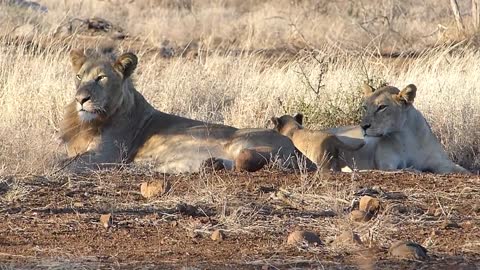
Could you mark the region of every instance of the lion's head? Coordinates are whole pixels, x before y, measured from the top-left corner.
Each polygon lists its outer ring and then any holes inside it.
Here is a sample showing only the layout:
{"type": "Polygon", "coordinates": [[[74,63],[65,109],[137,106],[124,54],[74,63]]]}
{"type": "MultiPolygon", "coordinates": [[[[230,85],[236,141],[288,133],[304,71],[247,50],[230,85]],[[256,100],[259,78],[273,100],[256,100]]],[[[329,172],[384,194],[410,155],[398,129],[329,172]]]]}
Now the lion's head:
{"type": "Polygon", "coordinates": [[[85,122],[100,122],[104,121],[117,111],[118,108],[124,103],[126,96],[130,95],[128,84],[132,82],[126,80],[131,76],[137,65],[137,57],[131,53],[126,53],[115,59],[109,57],[105,55],[85,55],[83,51],[79,50],[71,50],[70,57],[75,76],[76,93],[75,94],[75,107],[79,120],[85,122]]]}
{"type": "Polygon", "coordinates": [[[380,137],[402,130],[407,120],[408,110],[412,108],[412,105],[415,98],[417,89],[415,85],[411,84],[407,86],[401,91],[398,88],[390,86],[385,86],[376,90],[366,84],[363,87],[365,98],[362,106],[363,108],[363,114],[361,126],[366,136],[375,137],[380,137]]]}
{"type": "Polygon", "coordinates": [[[280,117],[272,117],[271,120],[272,124],[273,122],[274,127],[273,129],[277,131],[281,134],[288,136],[292,131],[303,128],[302,126],[303,122],[303,115],[299,113],[294,116],[293,117],[289,115],[284,115],[280,117]]]}
{"type": "Polygon", "coordinates": [[[72,142],[72,140],[79,140],[78,144],[82,147],[71,146],[71,152],[76,152],[80,151],[85,143],[82,139],[87,141],[100,132],[100,128],[116,113],[127,110],[134,105],[133,90],[133,84],[129,78],[135,69],[137,64],[137,58],[134,54],[126,53],[117,58],[105,53],[101,53],[89,50],[85,53],[80,50],[72,50],[70,53],[70,58],[73,69],[75,73],[75,93],[74,100],[67,105],[64,117],[60,126],[60,138],[65,142],[72,142]]]}

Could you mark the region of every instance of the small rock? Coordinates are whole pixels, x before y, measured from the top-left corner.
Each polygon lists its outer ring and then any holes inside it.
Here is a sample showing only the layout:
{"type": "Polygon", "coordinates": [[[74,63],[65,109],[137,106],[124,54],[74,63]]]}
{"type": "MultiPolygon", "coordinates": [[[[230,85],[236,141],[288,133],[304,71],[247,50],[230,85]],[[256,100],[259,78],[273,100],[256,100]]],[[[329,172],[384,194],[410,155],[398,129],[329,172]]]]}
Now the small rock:
{"type": "Polygon", "coordinates": [[[81,202],[75,202],[73,205],[74,207],[79,208],[84,207],[84,204],[81,202]]]}
{"type": "Polygon", "coordinates": [[[350,214],[350,220],[351,220],[355,222],[365,222],[369,221],[372,217],[372,215],[371,213],[367,213],[363,211],[357,210],[353,210],[350,214]]]}
{"type": "Polygon", "coordinates": [[[359,235],[352,231],[349,230],[345,231],[336,237],[334,243],[339,244],[349,244],[362,245],[362,242],[359,235]]]}
{"type": "Polygon", "coordinates": [[[223,241],[225,237],[224,233],[220,230],[219,231],[218,229],[214,231],[211,235],[211,239],[214,241],[223,241]]]}
{"type": "Polygon", "coordinates": [[[465,229],[471,229],[475,227],[476,227],[475,223],[473,223],[473,222],[469,220],[470,221],[467,221],[463,222],[460,226],[465,229]]]}
{"type": "Polygon", "coordinates": [[[376,198],[369,196],[364,196],[360,199],[359,206],[359,210],[362,211],[371,213],[375,213],[379,210],[380,206],[380,201],[376,198]]]}
{"type": "Polygon", "coordinates": [[[100,216],[100,223],[106,228],[108,228],[113,225],[113,221],[112,214],[104,214],[100,216]]]}
{"type": "Polygon", "coordinates": [[[408,241],[399,241],[391,245],[389,250],[389,254],[392,256],[399,258],[406,259],[411,259],[424,260],[428,259],[427,250],[422,246],[416,243],[408,241]]]}
{"type": "Polygon", "coordinates": [[[318,236],[313,232],[307,231],[298,230],[291,233],[290,233],[287,239],[287,244],[290,245],[298,245],[303,243],[307,243],[309,245],[314,245],[319,246],[317,245],[322,245],[322,243],[318,236]]]}
{"type": "Polygon", "coordinates": [[[160,181],[152,181],[150,182],[144,182],[142,183],[140,188],[141,194],[143,197],[148,199],[156,196],[165,194],[169,189],[170,187],[168,182],[160,181]]]}

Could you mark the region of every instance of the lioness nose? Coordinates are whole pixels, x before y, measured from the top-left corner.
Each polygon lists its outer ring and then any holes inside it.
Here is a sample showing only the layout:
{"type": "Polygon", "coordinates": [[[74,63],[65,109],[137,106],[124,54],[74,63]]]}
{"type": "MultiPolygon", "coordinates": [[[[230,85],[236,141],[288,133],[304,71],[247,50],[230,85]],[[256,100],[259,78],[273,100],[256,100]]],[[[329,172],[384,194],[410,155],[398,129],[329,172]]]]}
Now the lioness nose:
{"type": "Polygon", "coordinates": [[[90,100],[91,96],[90,98],[90,95],[77,95],[76,97],[76,101],[82,105],[89,100],[90,100]]]}
{"type": "Polygon", "coordinates": [[[371,127],[371,124],[362,124],[361,126],[363,130],[366,130],[371,127]]]}

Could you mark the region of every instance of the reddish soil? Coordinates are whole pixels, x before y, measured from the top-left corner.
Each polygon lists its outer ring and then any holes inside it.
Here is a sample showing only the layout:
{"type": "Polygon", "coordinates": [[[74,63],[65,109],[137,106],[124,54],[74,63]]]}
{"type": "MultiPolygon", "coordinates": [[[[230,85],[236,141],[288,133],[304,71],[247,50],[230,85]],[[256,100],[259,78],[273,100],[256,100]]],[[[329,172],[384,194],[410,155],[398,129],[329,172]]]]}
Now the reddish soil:
{"type": "Polygon", "coordinates": [[[80,176],[0,176],[0,266],[16,268],[176,268],[187,266],[212,269],[280,269],[296,267],[339,269],[480,269],[480,178],[476,176],[441,176],[429,174],[394,173],[373,173],[306,175],[280,172],[262,171],[255,173],[219,173],[182,176],[169,176],[124,172],[114,172],[80,176]],[[360,197],[362,190],[380,199],[382,206],[380,211],[370,222],[356,223],[349,220],[349,211],[356,207],[351,202],[360,197]],[[422,245],[428,250],[429,260],[419,261],[394,258],[388,254],[389,245],[398,240],[412,240],[422,245]],[[287,234],[294,229],[306,229],[316,232],[323,242],[323,246],[288,246],[286,242],[287,234]],[[166,195],[148,200],[140,196],[140,183],[149,180],[166,180],[173,186],[166,195]],[[363,245],[337,246],[333,239],[346,229],[352,229],[361,235],[363,245]],[[112,213],[113,225],[105,229],[100,222],[100,214],[112,213]],[[224,241],[213,241],[209,234],[217,229],[223,229],[225,236],[224,241]]]}

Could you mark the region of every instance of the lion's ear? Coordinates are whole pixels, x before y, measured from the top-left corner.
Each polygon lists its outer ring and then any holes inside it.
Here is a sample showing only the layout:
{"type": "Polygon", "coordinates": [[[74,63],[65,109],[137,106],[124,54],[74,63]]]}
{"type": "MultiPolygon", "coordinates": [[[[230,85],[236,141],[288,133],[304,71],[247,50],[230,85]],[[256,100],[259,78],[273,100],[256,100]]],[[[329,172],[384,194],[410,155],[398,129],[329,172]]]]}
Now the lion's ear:
{"type": "Polygon", "coordinates": [[[273,117],[270,119],[274,126],[274,128],[278,128],[280,124],[279,118],[275,117],[273,117]]]}
{"type": "Polygon", "coordinates": [[[362,86],[362,90],[363,90],[365,96],[369,96],[376,90],[373,87],[368,84],[369,83],[364,82],[362,86]]]}
{"type": "Polygon", "coordinates": [[[304,117],[302,113],[297,113],[294,117],[295,121],[301,125],[303,125],[303,117],[304,117]]]}
{"type": "Polygon", "coordinates": [[[138,59],[136,55],[132,53],[124,53],[117,59],[113,67],[123,74],[124,79],[125,79],[131,76],[135,69],[137,65],[138,61],[138,59]]]}
{"type": "Polygon", "coordinates": [[[413,103],[416,96],[417,87],[413,84],[409,84],[402,90],[400,92],[397,96],[399,100],[406,102],[407,104],[411,104],[413,103]]]}
{"type": "Polygon", "coordinates": [[[72,66],[75,72],[77,73],[85,62],[87,58],[82,50],[78,49],[72,49],[70,52],[70,58],[72,66]]]}

